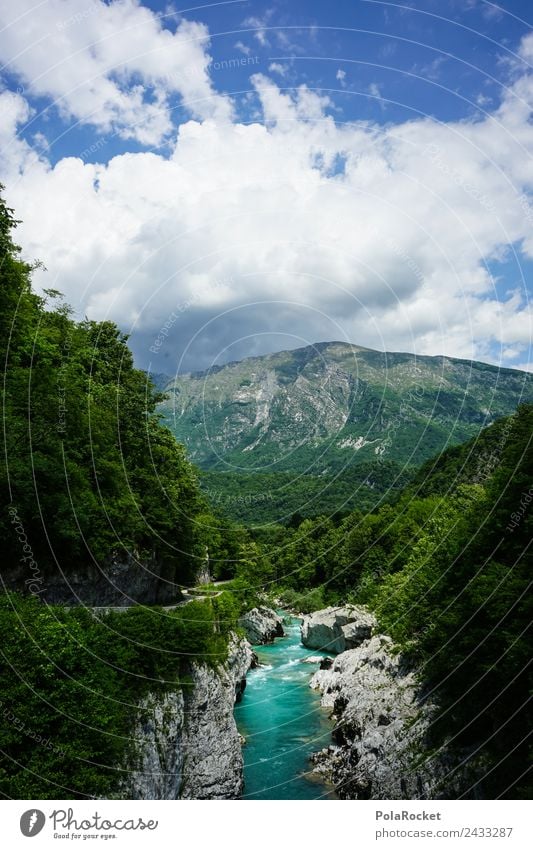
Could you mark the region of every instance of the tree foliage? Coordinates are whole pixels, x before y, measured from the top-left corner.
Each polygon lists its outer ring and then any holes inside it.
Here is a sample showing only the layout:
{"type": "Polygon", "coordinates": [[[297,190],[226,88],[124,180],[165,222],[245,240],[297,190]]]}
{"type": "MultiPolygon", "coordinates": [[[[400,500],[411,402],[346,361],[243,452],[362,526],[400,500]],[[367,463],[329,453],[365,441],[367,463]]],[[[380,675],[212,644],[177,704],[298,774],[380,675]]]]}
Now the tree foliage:
{"type": "Polygon", "coordinates": [[[522,405],[515,415],[495,423],[465,445],[452,448],[425,464],[395,502],[366,513],[356,512],[335,522],[325,517],[295,520],[285,529],[273,528],[256,533],[272,559],[284,601],[304,612],[345,600],[368,605],[377,615],[382,631],[391,635],[419,670],[421,685],[437,699],[440,711],[432,728],[435,747],[445,744],[462,753],[479,777],[480,786],[470,792],[488,796],[529,797],[532,789],[526,777],[531,755],[528,733],[533,721],[531,710],[531,626],[533,611],[531,541],[533,537],[533,455],[533,405],[522,405]]]}
{"type": "Polygon", "coordinates": [[[31,266],[22,261],[10,234],[15,223],[11,210],[0,200],[0,350],[4,375],[2,392],[6,462],[2,467],[2,510],[0,514],[0,534],[6,556],[17,562],[21,554],[5,508],[13,504],[36,558],[44,568],[68,570],[94,558],[98,563],[117,552],[132,551],[165,556],[172,561],[176,579],[188,583],[205,555],[205,541],[195,517],[207,506],[199,490],[195,471],[171,433],[159,423],[156,406],[161,397],[146,375],[134,367],[126,336],[112,322],[75,321],[58,293],[52,290],[40,298],[31,289],[31,266]]]}
{"type": "Polygon", "coordinates": [[[135,607],[121,612],[109,612],[98,619],[83,607],[70,609],[45,605],[35,599],[12,593],[0,596],[0,748],[3,754],[0,770],[0,795],[11,798],[73,798],[114,796],[119,792],[124,768],[135,741],[131,736],[140,700],[149,693],[189,686],[190,661],[216,665],[227,660],[228,633],[236,627],[238,611],[232,596],[226,593],[216,599],[196,601],[172,611],[156,608],[135,607]]]}

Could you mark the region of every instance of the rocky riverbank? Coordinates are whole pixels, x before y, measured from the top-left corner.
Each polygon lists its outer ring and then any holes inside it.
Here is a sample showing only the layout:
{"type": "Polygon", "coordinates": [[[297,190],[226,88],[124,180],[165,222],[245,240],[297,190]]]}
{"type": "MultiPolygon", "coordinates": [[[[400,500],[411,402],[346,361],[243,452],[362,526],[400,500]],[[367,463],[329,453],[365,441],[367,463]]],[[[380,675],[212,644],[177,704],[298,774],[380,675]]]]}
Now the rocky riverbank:
{"type": "Polygon", "coordinates": [[[240,738],[233,714],[234,703],[241,698],[246,682],[246,673],[253,663],[254,654],[248,641],[234,636],[230,642],[227,663],[214,669],[204,663],[191,662],[186,682],[179,688],[159,694],[150,694],[139,706],[138,716],[132,735],[133,752],[125,769],[120,796],[129,799],[238,799],[243,792],[243,763],[240,738]]]}
{"type": "Polygon", "coordinates": [[[302,627],[302,641],[311,640],[313,647],[319,642],[333,650],[354,639],[358,640],[358,646],[342,651],[317,671],[309,684],[322,692],[321,704],[332,709],[334,725],[331,745],[311,756],[315,772],[334,785],[338,796],[345,799],[388,799],[453,798],[457,792],[453,775],[446,777],[453,767],[444,753],[432,754],[428,746],[427,733],[434,714],[434,705],[421,697],[420,685],[415,670],[409,667],[388,636],[371,633],[377,626],[371,614],[363,609],[351,607],[324,610],[305,618],[302,627]],[[345,622],[349,611],[350,621],[345,622]]]}

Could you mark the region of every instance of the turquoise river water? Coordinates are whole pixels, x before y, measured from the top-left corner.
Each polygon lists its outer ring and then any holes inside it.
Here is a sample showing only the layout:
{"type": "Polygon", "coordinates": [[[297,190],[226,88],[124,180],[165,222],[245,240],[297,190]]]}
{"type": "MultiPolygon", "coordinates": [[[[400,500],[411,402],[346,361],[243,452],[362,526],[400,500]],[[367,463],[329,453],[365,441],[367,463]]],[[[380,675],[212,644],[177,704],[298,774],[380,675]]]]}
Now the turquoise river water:
{"type": "Polygon", "coordinates": [[[235,716],[240,733],[247,739],[243,749],[244,761],[245,799],[333,799],[331,788],[310,776],[309,754],[330,744],[332,727],[327,711],[320,707],[320,693],[309,688],[310,678],[318,668],[317,664],[301,663],[303,658],[313,655],[327,656],[322,652],[306,649],[300,642],[299,619],[287,617],[284,626],[286,636],[275,640],[273,644],[255,647],[261,666],[247,674],[247,684],[242,700],[235,708],[235,716]]]}

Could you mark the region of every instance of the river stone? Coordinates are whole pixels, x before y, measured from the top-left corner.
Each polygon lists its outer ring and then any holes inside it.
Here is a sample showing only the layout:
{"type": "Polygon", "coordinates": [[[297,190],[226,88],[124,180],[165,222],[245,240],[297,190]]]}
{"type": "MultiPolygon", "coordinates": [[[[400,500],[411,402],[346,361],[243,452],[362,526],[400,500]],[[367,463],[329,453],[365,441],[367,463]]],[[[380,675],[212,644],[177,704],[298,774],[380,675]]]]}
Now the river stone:
{"type": "Polygon", "coordinates": [[[303,617],[301,628],[301,635],[302,643],[308,648],[325,650],[334,653],[339,653],[356,647],[371,637],[373,629],[376,625],[375,617],[363,607],[352,605],[347,605],[340,607],[329,607],[303,617]]]}
{"type": "Polygon", "coordinates": [[[272,609],[265,607],[254,608],[243,615],[239,620],[239,624],[244,630],[248,641],[253,645],[264,644],[272,642],[277,637],[285,636],[281,617],[272,609]]]}

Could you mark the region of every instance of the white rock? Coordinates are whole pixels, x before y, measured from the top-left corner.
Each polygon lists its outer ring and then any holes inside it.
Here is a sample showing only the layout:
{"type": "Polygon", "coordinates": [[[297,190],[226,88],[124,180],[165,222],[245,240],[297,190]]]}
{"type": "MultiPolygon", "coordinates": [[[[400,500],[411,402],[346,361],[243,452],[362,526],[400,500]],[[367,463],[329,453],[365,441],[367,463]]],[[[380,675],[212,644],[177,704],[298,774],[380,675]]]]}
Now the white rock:
{"type": "Polygon", "coordinates": [[[282,620],[280,616],[272,609],[265,607],[258,607],[249,611],[239,619],[239,625],[244,629],[247,639],[252,645],[265,644],[271,642],[276,638],[284,635],[282,620]]]}
{"type": "Polygon", "coordinates": [[[372,631],[376,624],[375,617],[364,608],[353,605],[347,605],[340,607],[329,607],[311,614],[304,617],[301,627],[301,635],[302,643],[307,647],[313,649],[321,649],[335,653],[339,653],[357,646],[371,637],[372,631]]]}
{"type": "Polygon", "coordinates": [[[242,741],[237,729],[233,712],[235,701],[240,698],[245,686],[245,676],[252,662],[253,652],[248,642],[235,636],[230,640],[228,662],[215,668],[196,662],[190,664],[190,684],[166,692],[149,694],[139,706],[138,715],[133,732],[134,751],[127,765],[120,793],[122,799],[237,799],[242,795],[243,781],[242,741]]]}
{"type": "Polygon", "coordinates": [[[321,690],[323,707],[332,707],[334,720],[333,745],[311,756],[316,772],[335,784],[339,797],[349,799],[392,799],[449,798],[454,796],[453,777],[442,781],[451,768],[444,753],[432,757],[425,737],[434,713],[434,705],[420,699],[419,685],[414,671],[405,667],[401,654],[391,651],[393,644],[389,637],[376,635],[359,646],[338,655],[330,669],[318,670],[311,679],[310,686],[321,690]]]}

